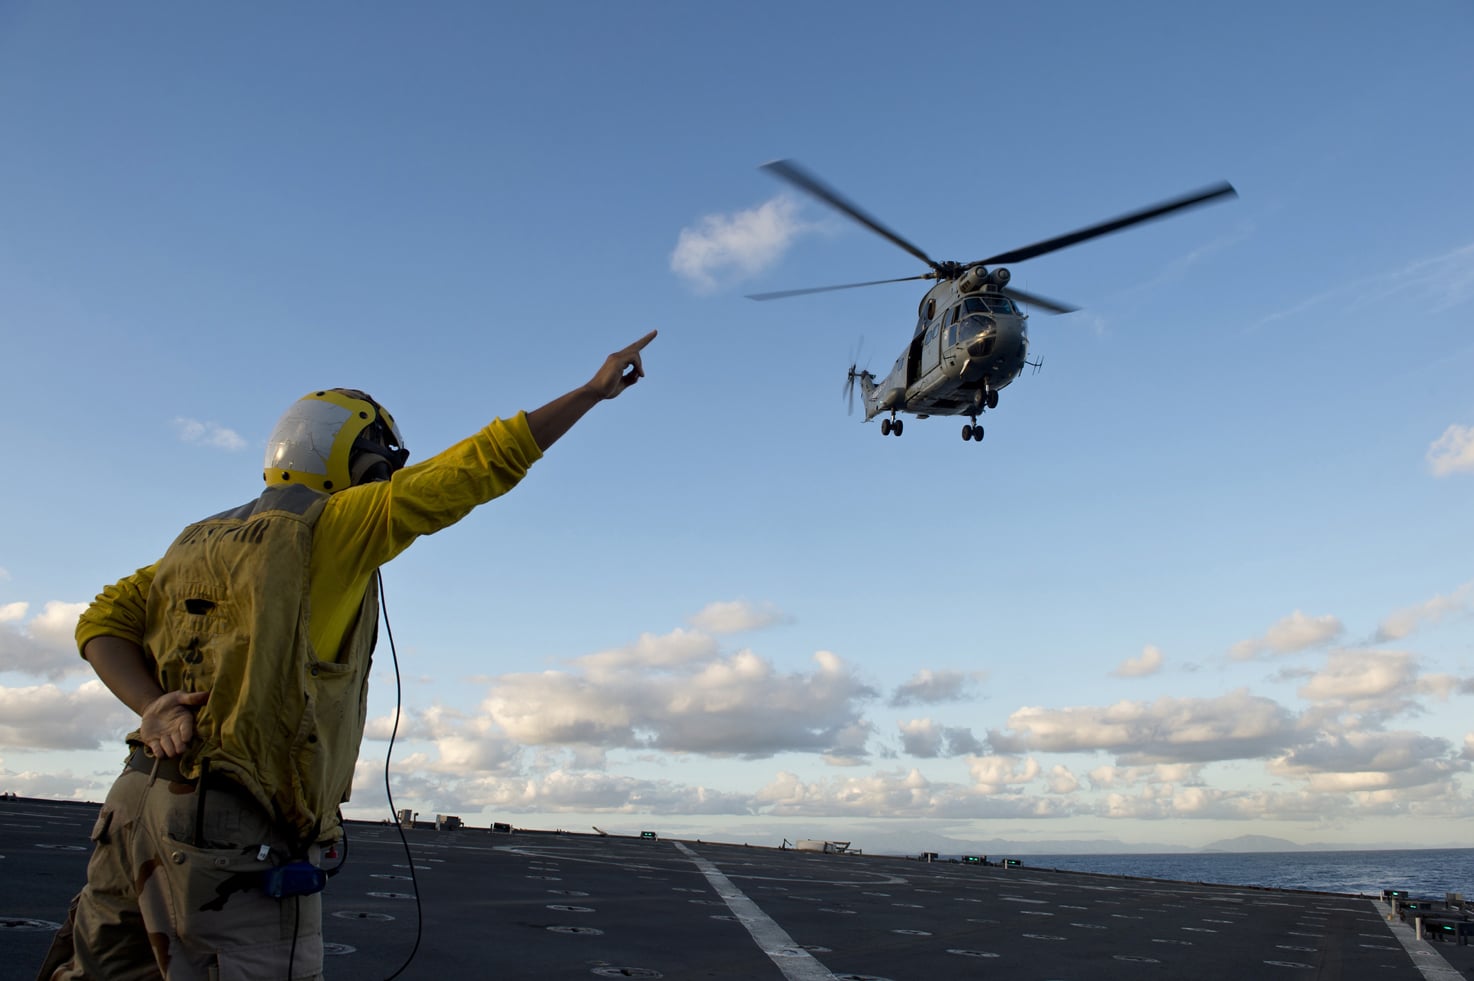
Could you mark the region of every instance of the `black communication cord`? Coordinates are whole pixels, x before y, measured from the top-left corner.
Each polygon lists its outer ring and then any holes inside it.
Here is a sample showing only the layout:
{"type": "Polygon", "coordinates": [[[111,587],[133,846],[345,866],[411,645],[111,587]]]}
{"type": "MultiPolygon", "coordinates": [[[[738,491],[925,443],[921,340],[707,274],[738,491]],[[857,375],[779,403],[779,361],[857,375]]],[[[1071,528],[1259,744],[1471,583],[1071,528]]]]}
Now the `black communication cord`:
{"type": "MultiPolygon", "coordinates": [[[[396,701],[393,726],[384,765],[384,782],[391,815],[405,852],[416,903],[416,933],[414,945],[403,963],[391,974],[383,981],[394,981],[409,967],[417,953],[422,937],[423,920],[422,907],[413,857],[394,805],[390,783],[390,765],[402,703],[402,686],[396,648],[386,605],[382,574],[376,570],[375,574],[379,595],[379,603],[390,647],[396,682],[396,701]]],[[[294,925],[288,972],[290,976],[294,964],[300,926],[300,896],[294,896],[294,925]]],[[[326,871],[328,876],[334,875],[345,866],[348,856],[348,829],[341,819],[343,853],[338,865],[326,871]]]]}
{"type": "Polygon", "coordinates": [[[295,953],[298,943],[300,927],[300,896],[293,896],[294,908],[294,923],[292,941],[288,964],[288,981],[292,978],[295,972],[295,953]]]}
{"type": "Polygon", "coordinates": [[[382,574],[376,570],[380,608],[389,642],[395,675],[396,687],[396,701],[393,726],[384,765],[384,782],[391,815],[404,849],[416,902],[416,935],[414,945],[403,964],[383,981],[392,981],[406,970],[416,955],[421,942],[423,922],[422,909],[414,861],[401,823],[395,810],[390,783],[390,762],[397,732],[402,700],[402,687],[396,649],[386,605],[382,574]]]}

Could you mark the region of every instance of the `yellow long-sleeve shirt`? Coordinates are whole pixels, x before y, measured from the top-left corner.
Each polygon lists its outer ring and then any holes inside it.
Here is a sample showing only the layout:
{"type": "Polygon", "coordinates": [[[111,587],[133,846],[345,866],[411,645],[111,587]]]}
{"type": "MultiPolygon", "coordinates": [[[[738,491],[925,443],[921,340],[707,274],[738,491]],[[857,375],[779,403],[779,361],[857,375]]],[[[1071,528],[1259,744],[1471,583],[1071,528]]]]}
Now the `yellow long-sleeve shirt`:
{"type": "MultiPolygon", "coordinates": [[[[310,563],[311,642],[322,658],[332,660],[359,611],[363,594],[374,571],[407,548],[419,536],[431,534],[460,520],[474,508],[512,489],[543,454],[529,431],[525,413],[519,413],[509,421],[495,420],[475,435],[426,460],[399,470],[391,480],[350,488],[330,496],[316,527],[310,563]]],[[[80,652],[94,636],[115,636],[143,644],[148,592],[156,566],[150,565],[106,588],[81,616],[75,635],[80,652]]]]}

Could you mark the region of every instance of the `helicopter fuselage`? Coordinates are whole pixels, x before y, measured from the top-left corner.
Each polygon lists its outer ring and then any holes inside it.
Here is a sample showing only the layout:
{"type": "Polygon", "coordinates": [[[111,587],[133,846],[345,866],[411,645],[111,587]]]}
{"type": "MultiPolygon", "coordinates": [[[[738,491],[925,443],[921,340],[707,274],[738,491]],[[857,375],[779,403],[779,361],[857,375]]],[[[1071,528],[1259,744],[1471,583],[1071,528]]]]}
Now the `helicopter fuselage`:
{"type": "Polygon", "coordinates": [[[905,412],[922,417],[933,415],[976,415],[998,400],[995,393],[1012,383],[1022,371],[1028,356],[1027,317],[1010,297],[986,287],[964,293],[953,280],[935,285],[921,301],[912,340],[885,377],[877,380],[867,372],[860,375],[867,420],[883,413],[905,412]]]}

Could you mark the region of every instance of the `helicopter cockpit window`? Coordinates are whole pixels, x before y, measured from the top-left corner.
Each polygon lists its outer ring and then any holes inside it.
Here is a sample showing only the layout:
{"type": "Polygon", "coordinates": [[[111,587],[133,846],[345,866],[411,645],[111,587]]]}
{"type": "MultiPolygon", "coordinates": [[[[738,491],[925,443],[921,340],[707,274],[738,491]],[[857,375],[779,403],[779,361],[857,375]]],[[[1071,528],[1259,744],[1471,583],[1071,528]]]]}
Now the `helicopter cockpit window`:
{"type": "Polygon", "coordinates": [[[972,296],[965,299],[966,311],[969,313],[998,313],[1016,315],[1020,312],[1009,298],[999,295],[989,295],[985,297],[979,296],[972,296]]]}

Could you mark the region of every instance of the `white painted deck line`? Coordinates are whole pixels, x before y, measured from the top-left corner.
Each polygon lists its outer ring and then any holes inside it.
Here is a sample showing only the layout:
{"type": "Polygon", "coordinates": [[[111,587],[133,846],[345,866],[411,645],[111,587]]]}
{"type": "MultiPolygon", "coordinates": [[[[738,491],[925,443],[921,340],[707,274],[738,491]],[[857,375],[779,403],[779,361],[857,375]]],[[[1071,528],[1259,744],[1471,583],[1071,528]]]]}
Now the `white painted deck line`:
{"type": "Polygon", "coordinates": [[[1417,939],[1413,927],[1397,918],[1387,919],[1392,916],[1391,906],[1372,899],[1372,906],[1387,923],[1390,930],[1402,945],[1426,981],[1465,981],[1463,974],[1456,970],[1434,949],[1429,941],[1417,939]]]}
{"type": "Polygon", "coordinates": [[[759,948],[771,959],[788,981],[834,981],[834,974],[808,952],[796,944],[786,932],[710,862],[697,854],[681,842],[677,841],[673,845],[692,861],[747,930],[759,948]]]}

